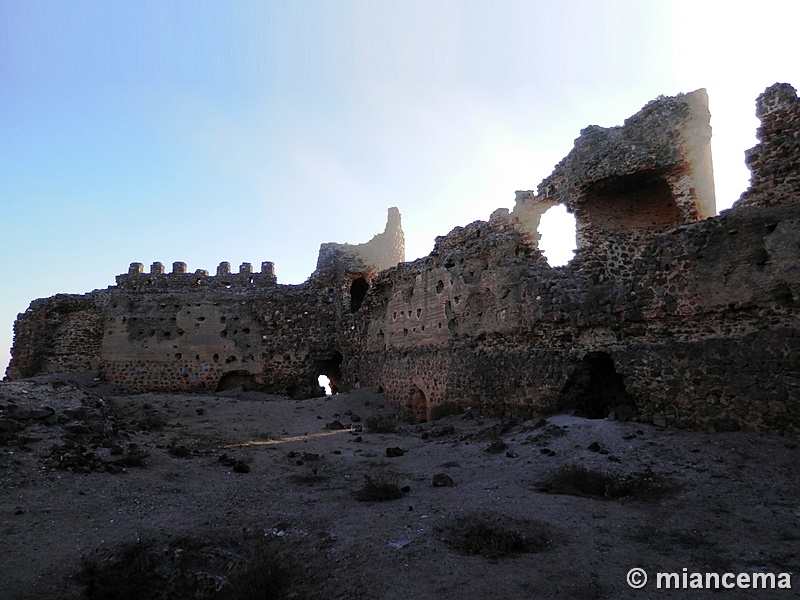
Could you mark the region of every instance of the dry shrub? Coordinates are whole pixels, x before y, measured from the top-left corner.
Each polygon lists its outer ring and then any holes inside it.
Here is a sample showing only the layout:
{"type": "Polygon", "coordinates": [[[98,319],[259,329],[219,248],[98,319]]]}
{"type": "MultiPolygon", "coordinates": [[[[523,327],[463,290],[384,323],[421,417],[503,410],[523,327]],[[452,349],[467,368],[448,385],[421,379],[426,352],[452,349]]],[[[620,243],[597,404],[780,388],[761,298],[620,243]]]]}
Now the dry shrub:
{"type": "Polygon", "coordinates": [[[364,483],[360,489],[356,492],[356,499],[360,501],[385,501],[398,499],[403,496],[403,492],[397,483],[397,477],[382,471],[372,475],[367,474],[364,478],[364,483]]]}
{"type": "Polygon", "coordinates": [[[154,432],[162,430],[168,423],[168,416],[148,402],[140,403],[130,399],[127,401],[115,400],[109,403],[109,414],[116,419],[116,427],[121,430],[154,432]]]}
{"type": "Polygon", "coordinates": [[[232,572],[230,585],[226,587],[219,597],[222,600],[277,600],[286,596],[292,579],[292,572],[282,555],[269,545],[262,541],[253,548],[249,555],[246,563],[237,571],[232,572]]]}
{"type": "Polygon", "coordinates": [[[573,464],[568,464],[562,466],[537,486],[537,490],[549,493],[562,494],[605,499],[617,499],[623,497],[630,497],[641,500],[658,499],[670,491],[669,487],[658,481],[657,477],[651,472],[629,474],[625,476],[615,475],[573,464]]]}
{"type": "Polygon", "coordinates": [[[151,541],[136,540],[132,543],[124,545],[116,552],[106,557],[91,556],[81,558],[82,567],[76,579],[86,586],[84,594],[88,600],[114,600],[119,597],[129,600],[147,600],[160,597],[165,581],[164,576],[155,570],[159,562],[151,541]]]}
{"type": "Polygon", "coordinates": [[[206,543],[182,537],[162,547],[151,541],[138,540],[122,546],[114,552],[104,554],[96,551],[92,556],[82,558],[82,567],[76,579],[85,585],[84,597],[88,600],[170,600],[174,598],[229,600],[276,600],[286,597],[292,577],[292,570],[281,555],[263,540],[248,544],[244,551],[232,551],[223,545],[206,543]]]}
{"type": "Polygon", "coordinates": [[[489,558],[496,558],[509,555],[527,553],[536,553],[544,551],[552,544],[551,537],[545,527],[538,522],[525,520],[518,520],[506,517],[490,517],[483,514],[453,518],[445,527],[443,541],[461,554],[483,556],[489,558]]]}

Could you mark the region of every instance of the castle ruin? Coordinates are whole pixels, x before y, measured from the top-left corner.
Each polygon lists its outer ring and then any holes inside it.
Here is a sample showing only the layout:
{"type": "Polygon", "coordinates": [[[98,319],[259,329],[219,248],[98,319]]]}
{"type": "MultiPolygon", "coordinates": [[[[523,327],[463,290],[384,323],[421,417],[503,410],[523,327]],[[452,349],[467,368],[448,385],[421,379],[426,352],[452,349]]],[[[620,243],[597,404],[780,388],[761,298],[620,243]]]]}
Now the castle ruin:
{"type": "Polygon", "coordinates": [[[633,418],[656,424],[727,430],[742,428],[800,432],[800,143],[800,103],[792,86],[777,83],[757,98],[759,144],[746,153],[752,183],[733,208],[716,216],[706,91],[656,99],[617,128],[584,128],[573,149],[535,191],[517,192],[515,207],[438,237],[429,256],[405,263],[399,211],[390,208],[386,230],[364,245],[322,244],[316,271],[301,285],[278,285],[272,262],[263,262],[258,273],[246,262],[235,272],[223,261],[213,275],[175,262],[169,274],[160,262],[148,269],[136,262],[109,289],[37,300],[17,319],[8,380],[46,373],[89,371],[126,389],[158,391],[222,390],[238,386],[301,398],[322,394],[316,378],[323,373],[341,390],[364,385],[377,387],[415,419],[426,420],[432,408],[447,401],[502,414],[532,415],[568,410],[590,418],[633,418]],[[576,216],[577,254],[567,266],[550,268],[538,247],[540,215],[560,203],[576,216]]]}

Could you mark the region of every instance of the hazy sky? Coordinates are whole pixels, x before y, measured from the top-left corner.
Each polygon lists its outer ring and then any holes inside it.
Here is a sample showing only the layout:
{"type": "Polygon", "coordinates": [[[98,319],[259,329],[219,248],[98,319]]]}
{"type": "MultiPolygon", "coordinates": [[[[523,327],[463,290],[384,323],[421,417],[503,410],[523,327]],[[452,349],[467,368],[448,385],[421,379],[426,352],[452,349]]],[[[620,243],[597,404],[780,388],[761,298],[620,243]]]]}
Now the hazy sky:
{"type": "Polygon", "coordinates": [[[329,241],[360,243],[383,230],[388,206],[400,207],[410,260],[429,253],[435,237],[513,204],[515,189],[534,189],[570,149],[583,126],[616,126],[656,96],[707,88],[710,96],[718,210],[731,206],[748,183],[742,152],[755,144],[754,98],[776,80],[800,85],[796,24],[800,16],[800,2],[606,1],[448,1],[123,2],[0,0],[0,370],[7,364],[14,318],[35,298],[105,288],[132,263],[187,261],[189,269],[214,271],[218,262],[275,262],[279,283],[302,283],[314,269],[319,244],[329,241]]]}

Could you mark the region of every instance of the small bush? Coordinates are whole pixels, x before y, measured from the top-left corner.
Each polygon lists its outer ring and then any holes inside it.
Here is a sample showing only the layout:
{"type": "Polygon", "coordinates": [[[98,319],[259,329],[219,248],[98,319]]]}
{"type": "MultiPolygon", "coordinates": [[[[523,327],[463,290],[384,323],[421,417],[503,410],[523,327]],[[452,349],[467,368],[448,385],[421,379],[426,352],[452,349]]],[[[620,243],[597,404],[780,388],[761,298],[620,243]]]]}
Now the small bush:
{"type": "Polygon", "coordinates": [[[395,477],[384,472],[381,472],[374,475],[365,475],[365,480],[363,485],[356,493],[357,500],[362,501],[387,501],[401,498],[404,494],[398,485],[395,477]]]}
{"type": "Polygon", "coordinates": [[[127,454],[113,461],[113,464],[122,467],[146,467],[146,459],[150,456],[149,452],[140,448],[137,444],[131,443],[128,447],[127,454]]]}
{"type": "Polygon", "coordinates": [[[276,600],[284,597],[292,578],[292,573],[280,554],[263,542],[257,545],[251,552],[246,563],[239,570],[231,572],[231,582],[220,596],[220,600],[276,600]]]}
{"type": "Polygon", "coordinates": [[[551,542],[545,528],[536,522],[528,521],[518,521],[508,518],[501,519],[482,516],[470,516],[454,519],[448,525],[444,541],[459,553],[467,555],[478,555],[490,558],[496,558],[513,554],[542,552],[550,546],[551,542]]]}
{"type": "Polygon", "coordinates": [[[447,416],[461,414],[463,411],[462,407],[456,403],[452,402],[446,402],[434,406],[430,409],[429,416],[429,421],[436,421],[447,416]]]}
{"type": "Polygon", "coordinates": [[[485,452],[493,454],[497,454],[502,452],[508,449],[508,445],[501,439],[496,439],[491,442],[484,450],[485,452]]]}
{"type": "Polygon", "coordinates": [[[147,431],[161,431],[168,423],[168,418],[156,409],[150,409],[142,412],[142,413],[134,422],[134,426],[136,430],[147,431]]]}
{"type": "Polygon", "coordinates": [[[300,484],[311,485],[325,481],[327,478],[324,474],[320,474],[318,466],[311,466],[309,470],[304,474],[298,474],[292,475],[290,479],[294,482],[300,484]]]}
{"type": "Polygon", "coordinates": [[[594,497],[620,497],[619,483],[617,478],[606,473],[592,470],[576,465],[564,465],[555,472],[544,482],[540,486],[540,490],[552,493],[594,497]]]}
{"type": "Polygon", "coordinates": [[[152,548],[153,542],[138,540],[130,544],[125,545],[116,553],[106,558],[92,557],[82,557],[82,568],[77,577],[78,581],[86,586],[85,597],[90,600],[114,600],[118,598],[124,598],[128,600],[147,600],[158,597],[165,582],[164,577],[155,571],[158,561],[152,548]]]}

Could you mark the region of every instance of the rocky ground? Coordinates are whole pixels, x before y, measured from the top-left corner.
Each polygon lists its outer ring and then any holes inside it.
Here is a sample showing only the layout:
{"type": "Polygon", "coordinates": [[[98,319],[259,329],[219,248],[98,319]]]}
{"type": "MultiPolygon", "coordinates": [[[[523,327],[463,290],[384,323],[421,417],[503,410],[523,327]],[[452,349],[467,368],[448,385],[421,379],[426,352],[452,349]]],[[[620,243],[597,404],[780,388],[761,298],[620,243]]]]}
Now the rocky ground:
{"type": "Polygon", "coordinates": [[[567,414],[519,422],[482,417],[472,412],[446,415],[430,423],[412,424],[399,417],[383,396],[370,388],[304,402],[239,390],[207,395],[146,394],[127,396],[90,379],[71,377],[0,383],[0,517],[4,542],[0,559],[0,597],[10,599],[144,598],[429,598],[462,600],[492,598],[800,598],[800,450],[797,439],[753,432],[725,433],[679,431],[632,422],[581,419],[567,414]],[[655,572],[790,573],[791,590],[655,590],[655,572]],[[642,567],[652,579],[642,591],[629,588],[625,576],[632,567],[642,567]]]}

